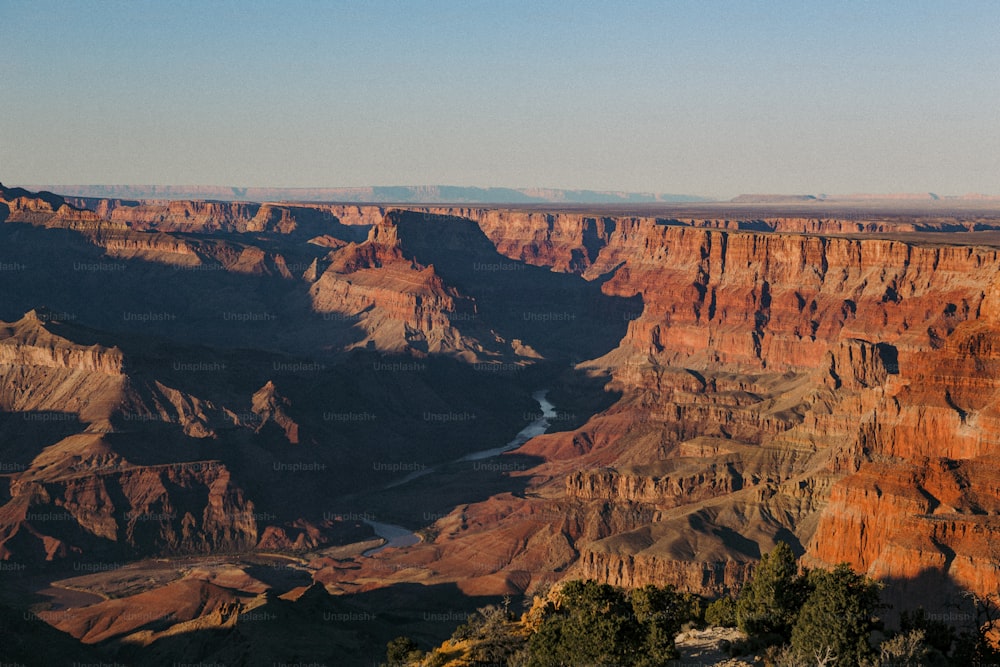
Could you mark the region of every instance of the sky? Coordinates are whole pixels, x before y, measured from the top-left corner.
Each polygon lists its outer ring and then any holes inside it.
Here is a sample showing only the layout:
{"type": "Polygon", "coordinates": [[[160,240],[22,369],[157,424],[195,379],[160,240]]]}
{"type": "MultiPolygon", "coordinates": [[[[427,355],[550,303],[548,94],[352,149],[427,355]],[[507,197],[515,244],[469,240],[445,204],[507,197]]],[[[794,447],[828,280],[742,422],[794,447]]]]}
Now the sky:
{"type": "Polygon", "coordinates": [[[380,2],[290,1],[0,0],[0,181],[6,184],[146,184],[317,187],[444,184],[489,187],[540,187],[731,196],[743,193],[829,194],[915,192],[1000,194],[1000,2],[893,0],[862,2],[757,1],[563,2],[492,0],[380,2]]]}

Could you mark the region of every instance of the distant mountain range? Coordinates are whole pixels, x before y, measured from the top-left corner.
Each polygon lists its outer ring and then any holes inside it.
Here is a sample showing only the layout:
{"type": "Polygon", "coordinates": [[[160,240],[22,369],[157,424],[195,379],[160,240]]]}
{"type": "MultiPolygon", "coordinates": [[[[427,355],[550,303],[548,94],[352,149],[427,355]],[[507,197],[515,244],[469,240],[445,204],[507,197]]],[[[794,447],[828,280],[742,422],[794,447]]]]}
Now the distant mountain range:
{"type": "Polygon", "coordinates": [[[146,185],[27,185],[28,190],[55,192],[64,196],[121,199],[204,199],[228,201],[329,201],[357,203],[440,203],[513,204],[552,203],[585,204],[710,202],[714,199],[694,195],[538,188],[491,188],[435,185],[427,186],[383,186],[324,188],[246,188],[222,186],[146,185]]]}

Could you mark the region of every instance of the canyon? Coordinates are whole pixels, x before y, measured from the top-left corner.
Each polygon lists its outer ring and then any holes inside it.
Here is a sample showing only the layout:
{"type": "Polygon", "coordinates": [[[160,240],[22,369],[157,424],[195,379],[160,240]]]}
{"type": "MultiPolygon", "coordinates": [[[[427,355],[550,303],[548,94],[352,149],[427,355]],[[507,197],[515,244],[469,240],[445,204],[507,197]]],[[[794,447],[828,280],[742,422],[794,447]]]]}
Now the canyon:
{"type": "Polygon", "coordinates": [[[740,590],[761,555],[783,540],[812,568],[842,563],[886,582],[885,601],[944,614],[971,592],[988,599],[1000,588],[1000,559],[993,544],[1000,528],[1000,208],[933,200],[890,207],[815,201],[499,206],[99,199],[0,188],[0,562],[27,581],[1,601],[12,608],[31,598],[33,621],[115,656],[147,656],[155,665],[202,654],[224,660],[268,650],[251,621],[262,616],[276,638],[306,626],[329,635],[327,648],[303,642],[300,657],[314,659],[331,646],[362,664],[397,633],[438,641],[462,621],[455,609],[504,596],[528,596],[562,579],[589,578],[626,587],[669,584],[710,597],[740,590]],[[483,459],[468,455],[502,446],[540,416],[533,395],[543,386],[557,409],[546,431],[511,451],[483,459]],[[62,611],[37,602],[37,589],[54,581],[106,599],[62,611]],[[421,536],[415,545],[381,549],[371,523],[395,523],[421,536]],[[390,607],[398,615],[392,623],[375,620],[390,607]]]}

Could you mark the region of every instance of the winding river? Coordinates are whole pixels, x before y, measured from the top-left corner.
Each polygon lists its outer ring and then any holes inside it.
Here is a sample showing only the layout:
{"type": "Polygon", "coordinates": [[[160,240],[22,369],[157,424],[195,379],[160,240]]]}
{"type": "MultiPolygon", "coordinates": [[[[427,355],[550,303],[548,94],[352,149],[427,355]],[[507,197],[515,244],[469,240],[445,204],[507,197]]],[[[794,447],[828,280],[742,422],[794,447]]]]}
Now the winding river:
{"type": "Polygon", "coordinates": [[[533,438],[544,433],[552,424],[547,420],[557,416],[554,405],[547,400],[548,390],[538,390],[531,396],[538,403],[542,412],[538,417],[522,430],[508,443],[504,446],[472,453],[457,460],[461,462],[480,460],[497,456],[501,454],[518,448],[533,438]]]}
{"type": "MultiPolygon", "coordinates": [[[[547,400],[548,390],[544,389],[533,392],[532,397],[538,403],[541,413],[509,442],[503,446],[471,453],[453,461],[458,462],[478,461],[498,456],[506,452],[519,448],[531,439],[546,432],[551,425],[548,420],[556,416],[555,406],[547,400]]],[[[385,549],[410,546],[419,542],[420,537],[408,529],[401,526],[368,520],[363,521],[372,528],[378,536],[386,540],[384,544],[365,551],[362,556],[370,556],[385,549]]],[[[401,479],[387,485],[382,489],[387,489],[400,486],[418,478],[435,472],[438,467],[429,467],[410,474],[401,479]]]]}

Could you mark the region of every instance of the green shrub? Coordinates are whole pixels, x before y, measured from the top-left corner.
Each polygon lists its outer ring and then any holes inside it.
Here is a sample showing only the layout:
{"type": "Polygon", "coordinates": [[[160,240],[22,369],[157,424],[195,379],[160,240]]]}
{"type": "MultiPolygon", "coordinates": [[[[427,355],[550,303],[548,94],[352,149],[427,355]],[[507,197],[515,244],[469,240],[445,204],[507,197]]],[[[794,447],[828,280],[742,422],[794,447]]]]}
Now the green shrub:
{"type": "Polygon", "coordinates": [[[849,667],[858,666],[874,655],[868,641],[871,632],[879,626],[877,613],[881,607],[878,596],[879,584],[864,576],[857,574],[846,564],[840,564],[833,571],[815,570],[809,574],[808,582],[812,590],[795,621],[791,637],[791,647],[801,659],[818,661],[823,656],[835,656],[825,664],[849,667]]]}
{"type": "Polygon", "coordinates": [[[736,614],[738,627],[749,635],[775,634],[787,641],[790,637],[792,627],[808,593],[807,579],[799,574],[796,559],[789,545],[779,541],[770,553],[763,556],[750,581],[741,591],[736,606],[736,614]]]}
{"type": "Polygon", "coordinates": [[[529,641],[531,667],[559,667],[563,665],[612,663],[633,664],[637,648],[645,639],[643,631],[624,592],[612,586],[591,581],[570,581],[562,588],[560,604],[547,615],[529,641]]]}
{"type": "Polygon", "coordinates": [[[570,581],[565,584],[554,602],[550,603],[537,630],[528,640],[529,664],[533,667],[591,664],[611,664],[640,667],[658,667],[679,656],[674,641],[683,623],[698,619],[701,613],[700,600],[695,596],[679,593],[671,586],[659,587],[650,585],[627,592],[615,587],[590,581],[570,581]]]}
{"type": "Polygon", "coordinates": [[[633,613],[645,636],[639,649],[640,657],[635,664],[642,665],[659,665],[678,656],[674,641],[683,624],[691,621],[700,611],[700,603],[688,594],[679,594],[672,586],[660,587],[649,585],[642,588],[633,590],[629,595],[633,613]]]}
{"type": "Polygon", "coordinates": [[[390,640],[387,644],[387,662],[391,667],[395,667],[414,663],[422,659],[423,655],[416,643],[408,637],[400,636],[390,640]]]}
{"type": "Polygon", "coordinates": [[[735,627],[738,625],[737,616],[737,602],[732,598],[727,596],[718,599],[709,604],[704,613],[704,618],[706,623],[713,626],[730,627],[735,627]]]}

